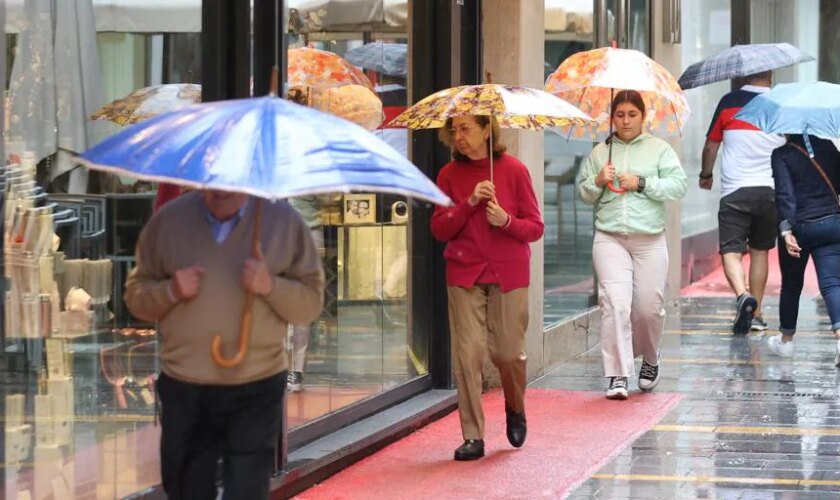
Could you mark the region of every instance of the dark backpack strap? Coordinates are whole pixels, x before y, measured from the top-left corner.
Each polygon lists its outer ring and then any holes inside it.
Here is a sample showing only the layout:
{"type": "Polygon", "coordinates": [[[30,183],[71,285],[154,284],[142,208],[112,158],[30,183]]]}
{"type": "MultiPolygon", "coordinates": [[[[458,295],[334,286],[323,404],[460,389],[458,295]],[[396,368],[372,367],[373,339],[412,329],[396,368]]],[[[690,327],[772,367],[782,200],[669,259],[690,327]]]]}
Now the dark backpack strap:
{"type": "Polygon", "coordinates": [[[838,198],[836,190],[833,184],[830,179],[822,168],[817,161],[806,152],[804,148],[792,142],[788,142],[789,145],[795,148],[799,151],[806,157],[807,157],[826,183],[838,204],[840,207],[840,198],[838,198]]]}

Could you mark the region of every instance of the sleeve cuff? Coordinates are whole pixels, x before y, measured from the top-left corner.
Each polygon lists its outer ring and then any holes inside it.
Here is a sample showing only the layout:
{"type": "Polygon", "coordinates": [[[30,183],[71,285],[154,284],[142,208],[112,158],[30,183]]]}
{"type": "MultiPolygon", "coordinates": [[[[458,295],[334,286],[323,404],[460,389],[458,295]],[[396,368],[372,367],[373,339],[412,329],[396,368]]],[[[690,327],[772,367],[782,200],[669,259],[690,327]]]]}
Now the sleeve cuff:
{"type": "Polygon", "coordinates": [[[780,222],[779,227],[780,232],[784,237],[785,233],[792,233],[793,231],[793,226],[789,220],[785,219],[784,219],[780,222]]]}

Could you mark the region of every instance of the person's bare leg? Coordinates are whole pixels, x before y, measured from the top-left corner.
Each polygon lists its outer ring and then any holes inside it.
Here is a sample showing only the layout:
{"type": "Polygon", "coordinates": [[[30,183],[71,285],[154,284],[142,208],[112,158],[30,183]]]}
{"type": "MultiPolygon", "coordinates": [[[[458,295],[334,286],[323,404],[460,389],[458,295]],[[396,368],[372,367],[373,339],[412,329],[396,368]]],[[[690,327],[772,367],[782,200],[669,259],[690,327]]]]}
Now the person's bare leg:
{"type": "Polygon", "coordinates": [[[742,260],[742,254],[733,252],[722,254],[722,261],[725,275],[731,288],[737,297],[739,297],[746,292],[746,274],[743,267],[742,260]]]}
{"type": "Polygon", "coordinates": [[[762,304],[768,277],[768,258],[769,252],[765,250],[750,250],[749,288],[750,292],[757,301],[758,304],[755,312],[755,316],[762,317],[762,304]]]}

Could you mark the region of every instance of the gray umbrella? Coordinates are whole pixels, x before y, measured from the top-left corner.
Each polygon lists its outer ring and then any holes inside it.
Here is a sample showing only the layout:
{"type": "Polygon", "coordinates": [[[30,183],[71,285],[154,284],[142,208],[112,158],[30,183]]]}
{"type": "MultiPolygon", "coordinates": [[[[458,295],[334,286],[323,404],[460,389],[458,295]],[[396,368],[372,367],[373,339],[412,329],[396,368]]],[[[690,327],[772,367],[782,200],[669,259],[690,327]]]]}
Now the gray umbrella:
{"type": "Polygon", "coordinates": [[[717,82],[764,72],[800,63],[814,60],[814,58],[788,43],[737,45],[699,62],[695,63],[688,67],[680,77],[678,83],[685,90],[717,82]]]}
{"type": "Polygon", "coordinates": [[[385,43],[377,41],[352,49],[345,54],[345,59],[352,64],[361,68],[374,70],[387,75],[396,76],[407,76],[407,44],[401,43],[385,43]]]}

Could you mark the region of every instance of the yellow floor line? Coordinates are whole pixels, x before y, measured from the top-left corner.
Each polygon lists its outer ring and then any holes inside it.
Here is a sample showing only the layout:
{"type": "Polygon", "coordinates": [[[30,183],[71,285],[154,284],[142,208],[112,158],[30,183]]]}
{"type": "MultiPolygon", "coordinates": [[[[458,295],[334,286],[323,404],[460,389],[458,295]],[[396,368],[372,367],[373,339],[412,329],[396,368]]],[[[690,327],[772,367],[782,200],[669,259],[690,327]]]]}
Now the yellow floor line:
{"type": "Polygon", "coordinates": [[[692,358],[662,358],[662,362],[668,364],[699,365],[766,365],[795,364],[797,366],[828,366],[828,362],[795,360],[789,359],[785,360],[780,358],[772,360],[764,361],[760,359],[751,360],[743,359],[714,359],[692,358]]]}
{"type": "Polygon", "coordinates": [[[652,431],[665,432],[710,433],[721,434],[746,434],[769,435],[780,435],[803,436],[807,435],[818,436],[840,436],[840,429],[834,428],[780,427],[740,426],[708,426],[676,425],[662,424],[653,426],[652,431]]]}
{"type": "MultiPolygon", "coordinates": [[[[724,330],[714,331],[695,329],[687,329],[683,330],[666,330],[664,335],[683,335],[706,336],[716,336],[733,337],[731,330],[724,330]]],[[[812,338],[817,337],[821,337],[830,338],[835,336],[831,331],[799,331],[795,334],[797,338],[806,337],[812,338]]],[[[768,337],[777,334],[777,332],[771,330],[769,334],[760,333],[756,334],[750,334],[749,337],[754,337],[758,338],[763,337],[768,337]]]]}
{"type": "Polygon", "coordinates": [[[721,477],[713,476],[678,476],[656,475],[628,474],[595,474],[591,478],[602,480],[648,481],[653,482],[681,482],[732,484],[757,485],[783,485],[806,486],[840,486],[840,480],[822,480],[800,479],[770,478],[721,477]]]}

